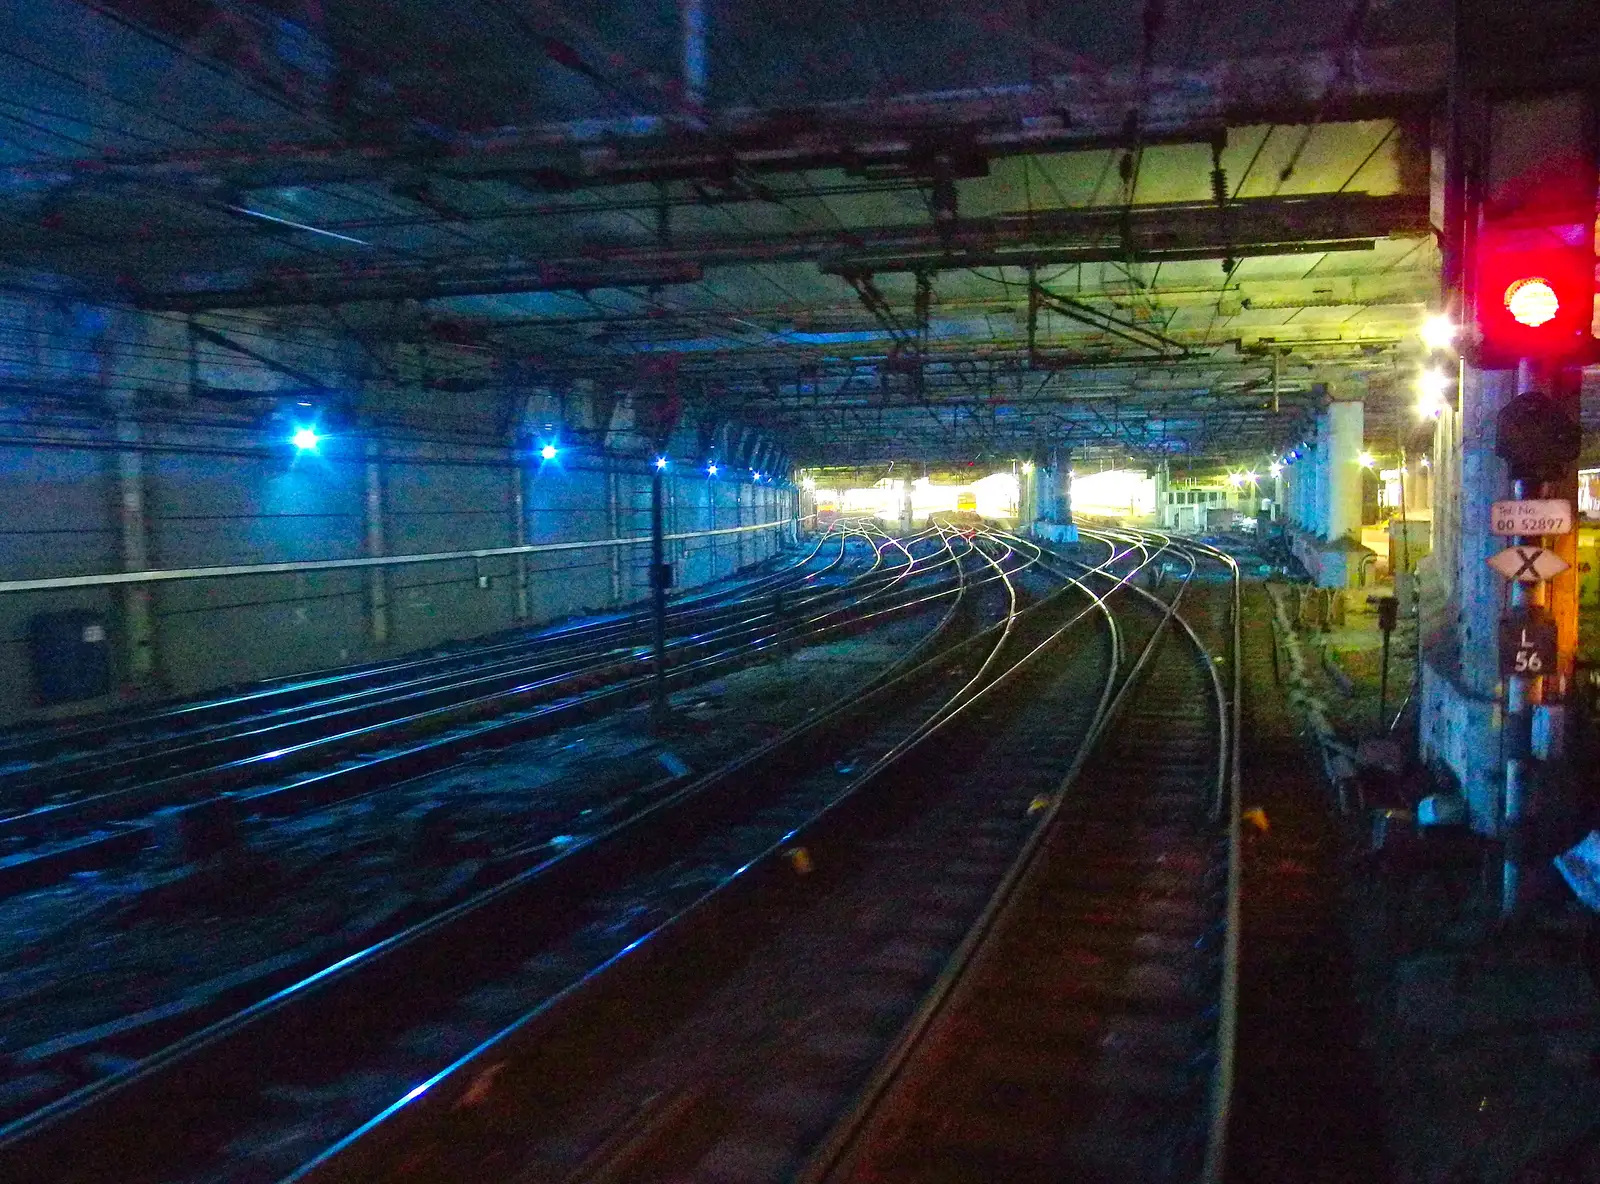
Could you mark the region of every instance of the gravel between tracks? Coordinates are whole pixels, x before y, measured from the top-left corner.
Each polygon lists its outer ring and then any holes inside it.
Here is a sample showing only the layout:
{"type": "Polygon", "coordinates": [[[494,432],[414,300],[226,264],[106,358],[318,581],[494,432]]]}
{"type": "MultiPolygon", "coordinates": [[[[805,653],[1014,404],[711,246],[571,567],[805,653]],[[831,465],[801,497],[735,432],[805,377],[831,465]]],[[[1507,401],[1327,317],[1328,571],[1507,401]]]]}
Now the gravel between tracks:
{"type": "Polygon", "coordinates": [[[823,705],[901,656],[928,632],[939,616],[937,608],[884,625],[862,639],[800,648],[776,660],[685,689],[672,698],[683,724],[668,741],[651,737],[645,710],[630,710],[502,750],[366,797],[275,822],[248,825],[240,849],[206,863],[163,867],[153,853],[137,862],[0,902],[0,1053],[10,1058],[9,1081],[0,1085],[0,1107],[8,1110],[61,1088],[68,1076],[95,1068],[63,1064],[80,1044],[98,1058],[118,1042],[106,1024],[137,1041],[135,1017],[152,1025],[276,975],[313,969],[340,947],[377,938],[460,894],[497,855],[546,843],[553,849],[640,803],[644,788],[673,774],[702,770],[776,734],[806,710],[823,705]]]}

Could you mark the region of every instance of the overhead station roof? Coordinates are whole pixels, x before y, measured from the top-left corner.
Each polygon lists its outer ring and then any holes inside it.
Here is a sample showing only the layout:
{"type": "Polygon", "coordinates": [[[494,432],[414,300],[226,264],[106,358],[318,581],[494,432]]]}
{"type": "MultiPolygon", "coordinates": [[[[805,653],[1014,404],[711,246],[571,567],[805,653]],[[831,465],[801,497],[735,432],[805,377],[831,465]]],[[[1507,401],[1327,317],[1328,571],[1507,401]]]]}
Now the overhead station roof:
{"type": "Polygon", "coordinates": [[[1443,87],[1445,3],[1085,0],[1072,5],[683,0],[500,3],[496,0],[39,0],[9,7],[0,30],[0,257],[8,282],[215,320],[229,310],[260,309],[279,325],[353,331],[371,352],[437,341],[493,352],[523,381],[672,387],[688,402],[773,429],[801,462],[1008,460],[1044,440],[1149,459],[1263,453],[1300,436],[1306,409],[1351,375],[1366,378],[1375,431],[1401,430],[1417,361],[1409,338],[1438,285],[1428,206],[1428,120],[1443,87]]]}

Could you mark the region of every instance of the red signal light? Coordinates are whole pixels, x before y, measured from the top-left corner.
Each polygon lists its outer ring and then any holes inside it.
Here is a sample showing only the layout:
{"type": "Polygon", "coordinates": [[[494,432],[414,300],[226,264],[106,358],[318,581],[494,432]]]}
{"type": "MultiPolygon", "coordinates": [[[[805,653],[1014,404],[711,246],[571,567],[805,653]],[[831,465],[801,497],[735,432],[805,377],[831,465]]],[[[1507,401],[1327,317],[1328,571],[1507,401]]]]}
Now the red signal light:
{"type": "Polygon", "coordinates": [[[1536,328],[1553,320],[1560,311],[1560,301],[1555,291],[1541,275],[1516,280],[1507,288],[1504,297],[1505,307],[1516,321],[1531,328],[1536,328]]]}
{"type": "Polygon", "coordinates": [[[1595,295],[1595,257],[1591,244],[1580,237],[1572,243],[1555,227],[1485,226],[1477,243],[1475,318],[1477,331],[1474,362],[1487,367],[1513,367],[1524,358],[1563,364],[1581,363],[1592,359],[1595,345],[1591,330],[1595,295]]]}

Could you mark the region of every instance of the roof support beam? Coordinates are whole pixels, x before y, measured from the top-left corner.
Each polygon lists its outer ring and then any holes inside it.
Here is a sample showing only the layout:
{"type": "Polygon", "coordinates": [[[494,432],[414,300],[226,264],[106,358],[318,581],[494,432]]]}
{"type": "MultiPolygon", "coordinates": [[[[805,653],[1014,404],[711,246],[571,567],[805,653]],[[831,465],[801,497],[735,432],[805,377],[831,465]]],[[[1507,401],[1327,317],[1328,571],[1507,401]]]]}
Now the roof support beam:
{"type": "Polygon", "coordinates": [[[431,129],[441,142],[286,142],[263,148],[187,151],[0,167],[0,188],[106,179],[239,189],[369,180],[423,165],[442,178],[519,180],[542,190],[728,176],[730,171],[759,173],[828,168],[877,173],[922,169],[932,146],[955,139],[975,158],[1128,146],[1128,110],[1140,108],[1138,143],[1208,142],[1217,129],[1230,125],[1378,118],[1425,110],[1444,93],[1449,63],[1449,43],[1443,42],[1365,48],[1359,73],[1348,74],[1337,52],[1324,50],[1216,60],[1182,68],[1129,66],[1059,73],[1030,84],[821,103],[802,109],[731,108],[706,113],[704,130],[691,129],[675,114],[636,114],[477,133],[431,129]]]}
{"type": "Polygon", "coordinates": [[[373,263],[356,272],[341,268],[280,270],[245,288],[144,293],[139,302],[151,307],[185,310],[344,303],[403,297],[424,298],[462,294],[653,285],[698,281],[706,268],[722,265],[815,262],[826,272],[855,278],[883,270],[933,271],[974,266],[977,259],[1025,266],[1055,254],[1086,262],[1155,258],[1200,258],[1370,248],[1374,238],[1429,234],[1427,194],[1380,196],[1346,193],[1237,200],[1229,205],[1226,223],[1210,202],[1076,208],[964,220],[948,234],[926,225],[888,226],[849,231],[688,241],[667,245],[592,248],[579,257],[526,261],[469,260],[435,268],[373,263]]]}

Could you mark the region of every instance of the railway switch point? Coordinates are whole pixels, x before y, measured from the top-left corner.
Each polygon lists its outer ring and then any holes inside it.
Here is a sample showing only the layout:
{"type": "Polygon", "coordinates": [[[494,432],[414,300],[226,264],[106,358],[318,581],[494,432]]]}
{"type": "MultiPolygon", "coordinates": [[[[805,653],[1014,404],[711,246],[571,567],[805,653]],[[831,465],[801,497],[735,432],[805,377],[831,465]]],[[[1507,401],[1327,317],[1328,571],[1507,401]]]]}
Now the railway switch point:
{"type": "Polygon", "coordinates": [[[644,0],[562,5],[428,0],[12,0],[0,73],[0,640],[0,1183],[731,1181],[742,1183],[1517,1184],[1600,1162],[1600,1082],[1581,1071],[1600,1042],[1600,897],[1561,871],[1600,811],[1600,340],[1596,339],[1600,0],[1261,0],[869,5],[644,0]]]}

